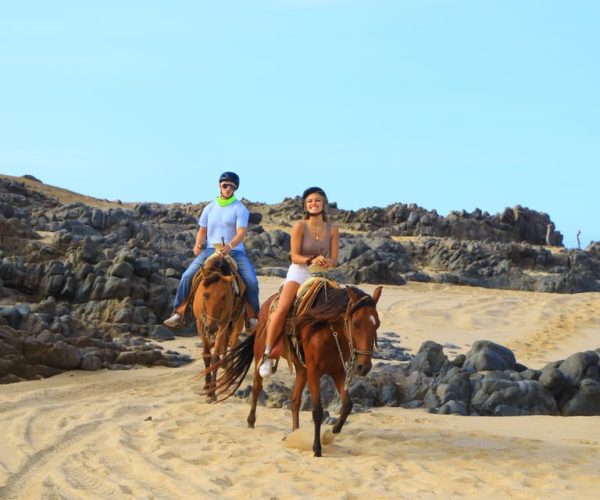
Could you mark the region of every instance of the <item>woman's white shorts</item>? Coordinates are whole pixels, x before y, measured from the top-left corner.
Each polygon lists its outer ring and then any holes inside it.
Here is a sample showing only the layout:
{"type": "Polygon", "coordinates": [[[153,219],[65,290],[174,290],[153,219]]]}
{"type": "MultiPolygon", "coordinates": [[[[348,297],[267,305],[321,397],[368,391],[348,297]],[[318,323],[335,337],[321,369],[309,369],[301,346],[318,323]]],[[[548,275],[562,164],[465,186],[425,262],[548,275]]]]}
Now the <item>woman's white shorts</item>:
{"type": "Polygon", "coordinates": [[[300,265],[293,263],[289,266],[289,268],[284,282],[293,281],[297,283],[302,284],[311,277],[311,273],[306,265],[300,265]]]}

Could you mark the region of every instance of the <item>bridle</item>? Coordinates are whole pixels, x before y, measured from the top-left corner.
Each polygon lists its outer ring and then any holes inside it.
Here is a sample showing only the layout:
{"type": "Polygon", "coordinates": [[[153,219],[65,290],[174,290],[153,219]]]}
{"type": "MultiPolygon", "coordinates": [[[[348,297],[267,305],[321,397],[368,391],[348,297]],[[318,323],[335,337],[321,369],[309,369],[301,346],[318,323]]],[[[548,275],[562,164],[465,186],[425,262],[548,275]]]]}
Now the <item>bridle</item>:
{"type": "MultiPolygon", "coordinates": [[[[352,380],[352,374],[355,361],[357,355],[372,356],[374,349],[364,350],[359,350],[354,347],[353,336],[352,315],[358,310],[366,305],[365,302],[372,298],[366,294],[355,302],[349,301],[344,318],[344,334],[349,346],[350,355],[347,363],[344,359],[340,343],[339,342],[338,335],[330,321],[329,325],[331,330],[337,347],[345,374],[345,387],[348,388],[352,380]]],[[[376,349],[377,346],[377,337],[375,333],[374,345],[376,349]]]]}
{"type": "MultiPolygon", "coordinates": [[[[218,321],[220,325],[222,318],[224,309],[221,307],[221,316],[217,317],[209,315],[206,311],[206,308],[203,304],[202,311],[202,323],[204,336],[207,338],[209,337],[208,327],[207,325],[209,320],[212,321],[218,321]]],[[[233,309],[235,300],[235,288],[232,284],[232,288],[231,301],[232,301],[231,308],[232,313],[233,309]]]]}
{"type": "Polygon", "coordinates": [[[207,314],[205,309],[203,309],[202,318],[204,324],[208,320],[214,321],[218,321],[222,318],[218,317],[211,316],[207,314]]]}

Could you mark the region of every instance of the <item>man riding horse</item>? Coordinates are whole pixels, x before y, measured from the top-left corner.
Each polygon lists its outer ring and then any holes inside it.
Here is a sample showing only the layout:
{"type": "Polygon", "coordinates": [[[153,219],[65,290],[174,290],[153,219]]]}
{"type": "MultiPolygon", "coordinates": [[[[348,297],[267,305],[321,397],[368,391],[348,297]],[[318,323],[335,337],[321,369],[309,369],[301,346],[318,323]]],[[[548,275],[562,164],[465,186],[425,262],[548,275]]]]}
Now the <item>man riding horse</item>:
{"type": "Polygon", "coordinates": [[[254,269],[245,251],[243,240],[246,234],[249,218],[249,212],[245,205],[235,197],[235,193],[239,186],[240,182],[239,176],[233,172],[224,172],[219,178],[220,195],[214,200],[205,206],[199,218],[199,226],[193,250],[195,257],[182,276],[175,296],[173,313],[164,323],[166,327],[175,328],[180,326],[191,295],[191,287],[193,278],[205,262],[207,258],[213,254],[217,248],[219,253],[224,256],[231,256],[237,265],[237,269],[245,284],[249,305],[246,312],[246,327],[248,331],[254,331],[257,323],[256,317],[260,308],[259,297],[259,285],[254,269]]]}

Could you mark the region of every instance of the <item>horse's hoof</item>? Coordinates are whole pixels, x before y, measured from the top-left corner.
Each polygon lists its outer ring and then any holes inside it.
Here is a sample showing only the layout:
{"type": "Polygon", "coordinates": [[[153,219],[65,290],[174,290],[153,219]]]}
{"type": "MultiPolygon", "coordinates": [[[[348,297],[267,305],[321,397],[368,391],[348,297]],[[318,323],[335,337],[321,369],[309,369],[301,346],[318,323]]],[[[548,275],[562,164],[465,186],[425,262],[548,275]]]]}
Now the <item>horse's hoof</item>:
{"type": "Polygon", "coordinates": [[[322,432],[320,440],[322,445],[325,446],[332,444],[334,442],[335,436],[332,432],[331,430],[324,430],[326,431],[322,432]]]}

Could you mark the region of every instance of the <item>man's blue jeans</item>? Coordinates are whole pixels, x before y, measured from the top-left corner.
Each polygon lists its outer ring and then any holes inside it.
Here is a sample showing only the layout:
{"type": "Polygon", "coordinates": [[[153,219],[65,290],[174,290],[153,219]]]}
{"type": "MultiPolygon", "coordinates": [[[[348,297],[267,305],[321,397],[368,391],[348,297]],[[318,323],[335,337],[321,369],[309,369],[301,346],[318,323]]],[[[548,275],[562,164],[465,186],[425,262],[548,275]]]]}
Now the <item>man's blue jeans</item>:
{"type": "MultiPolygon", "coordinates": [[[[249,315],[254,318],[260,309],[258,280],[252,265],[248,257],[243,251],[232,250],[229,255],[237,262],[238,270],[247,288],[247,298],[254,310],[254,314],[249,315]]],[[[199,255],[195,257],[182,276],[178,286],[174,302],[174,310],[189,296],[193,277],[209,256],[213,254],[214,249],[210,248],[205,248],[199,255]]]]}

